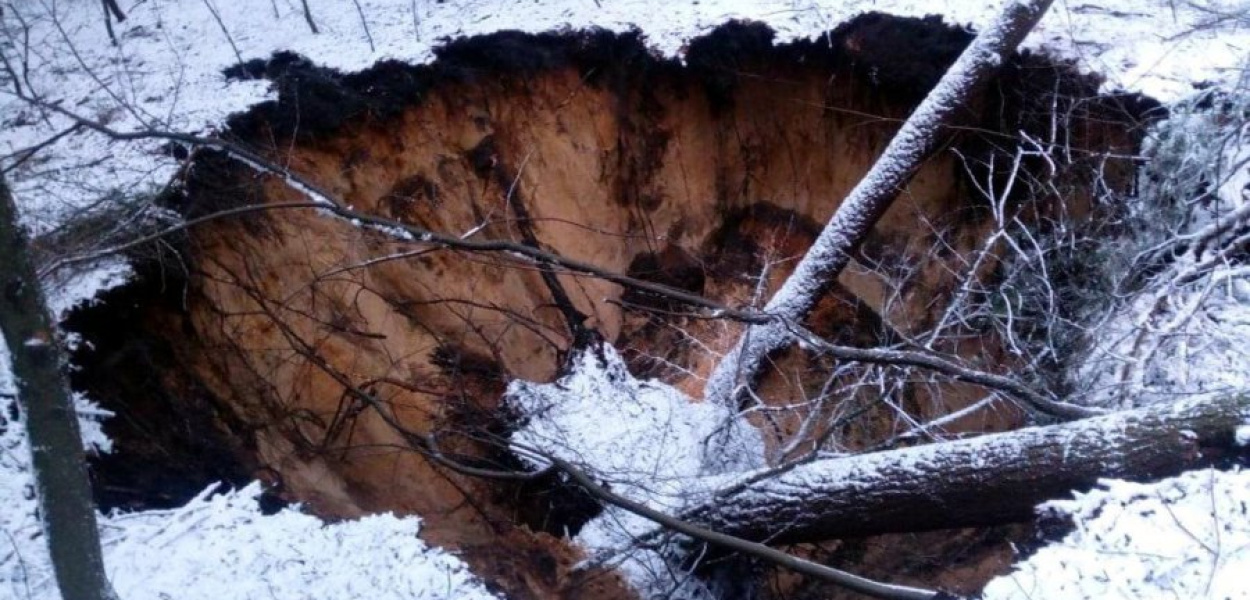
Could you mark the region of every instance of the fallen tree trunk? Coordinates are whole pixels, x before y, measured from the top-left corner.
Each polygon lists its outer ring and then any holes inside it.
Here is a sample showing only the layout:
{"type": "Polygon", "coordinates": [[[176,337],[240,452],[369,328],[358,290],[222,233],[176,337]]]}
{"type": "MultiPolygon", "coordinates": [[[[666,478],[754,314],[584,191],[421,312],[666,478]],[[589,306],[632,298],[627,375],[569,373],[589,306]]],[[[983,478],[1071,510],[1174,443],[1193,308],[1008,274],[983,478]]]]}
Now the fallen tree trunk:
{"type": "MultiPolygon", "coordinates": [[[[789,325],[801,323],[834,283],[857,249],[919,167],[946,140],[949,129],[978,89],[990,79],[1045,14],[1053,0],[1017,0],[1006,7],[974,40],[905,122],[869,171],[843,201],[791,275],[769,301],[763,311],[775,319],[770,323],[748,327],[732,350],[716,365],[705,386],[705,400],[726,405],[735,405],[740,387],[752,385],[770,354],[789,346],[793,340],[789,325]]],[[[1072,407],[1061,415],[1069,418],[1091,416],[1072,407]]]]}
{"type": "Polygon", "coordinates": [[[1100,478],[1150,479],[1169,476],[1205,464],[1235,448],[1235,429],[1250,421],[1250,396],[1231,396],[1215,399],[1184,401],[1172,406],[1147,408],[1079,421],[860,456],[815,461],[770,478],[722,492],[715,501],[681,515],[682,519],[718,532],[751,540],[784,543],[808,542],[866,535],[1000,524],[1031,519],[1037,504],[1094,486],[1100,478]]]}

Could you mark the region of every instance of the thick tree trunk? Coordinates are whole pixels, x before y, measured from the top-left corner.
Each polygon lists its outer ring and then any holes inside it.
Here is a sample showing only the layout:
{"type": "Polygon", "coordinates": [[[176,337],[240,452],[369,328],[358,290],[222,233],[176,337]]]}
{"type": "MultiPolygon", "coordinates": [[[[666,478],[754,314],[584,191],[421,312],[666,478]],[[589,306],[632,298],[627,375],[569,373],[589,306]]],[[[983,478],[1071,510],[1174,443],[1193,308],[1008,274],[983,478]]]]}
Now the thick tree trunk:
{"type": "Polygon", "coordinates": [[[1231,396],[1213,400],[1190,400],[1171,406],[1149,408],[1067,423],[866,455],[810,462],[783,474],[723,494],[714,502],[681,515],[683,519],[728,535],[769,542],[807,542],[876,534],[989,525],[1028,520],[1039,503],[1068,496],[1072,491],[1091,488],[1102,478],[1144,479],[1170,476],[1231,451],[1246,452],[1235,444],[1235,429],[1250,420],[1250,396],[1231,396]]]}
{"type": "Polygon", "coordinates": [[[704,395],[707,400],[727,404],[736,401],[739,384],[750,385],[770,353],[787,347],[792,341],[787,324],[801,322],[830,287],[848,263],[852,255],[918,168],[946,138],[944,129],[953,122],[977,89],[984,85],[1039,21],[1053,0],[1016,0],[1003,10],[994,23],[981,32],[908,119],[867,174],[847,196],[795,270],[766,306],[764,312],[777,318],[772,323],[748,327],[733,350],[722,359],[709,378],[704,395]]]}
{"type": "Polygon", "coordinates": [[[95,513],[78,422],[67,383],[61,371],[61,359],[40,286],[29,255],[26,238],[19,225],[13,200],[5,183],[0,179],[0,329],[11,352],[19,402],[24,413],[30,444],[42,519],[58,584],[63,598],[67,600],[115,600],[115,595],[105,575],[95,513]]]}

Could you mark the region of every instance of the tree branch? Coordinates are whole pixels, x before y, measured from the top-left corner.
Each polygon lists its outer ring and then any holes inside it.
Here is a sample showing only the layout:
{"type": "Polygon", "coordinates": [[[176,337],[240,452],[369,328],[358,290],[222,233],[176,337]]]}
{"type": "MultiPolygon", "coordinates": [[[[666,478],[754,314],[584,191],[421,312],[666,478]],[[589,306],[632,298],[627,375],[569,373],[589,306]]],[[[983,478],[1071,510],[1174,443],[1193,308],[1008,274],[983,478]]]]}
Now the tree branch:
{"type": "Polygon", "coordinates": [[[880,157],[845,199],[792,274],[765,307],[764,312],[776,316],[779,320],[759,327],[748,327],[734,348],[717,364],[705,387],[704,398],[709,401],[736,407],[741,385],[752,385],[770,353],[789,346],[792,339],[784,324],[802,322],[849,262],[853,254],[892,203],[899,190],[942,142],[942,127],[955,119],[977,89],[986,83],[1046,12],[1053,0],[1016,0],[1003,10],[992,24],[977,36],[902,126],[880,157]]]}
{"type": "Polygon", "coordinates": [[[988,389],[1000,391],[1021,402],[1033,410],[1062,419],[1078,419],[1107,414],[1105,410],[1077,405],[1055,400],[1036,391],[1015,379],[969,368],[930,353],[884,348],[859,348],[833,344],[802,327],[794,326],[789,329],[800,340],[840,359],[864,363],[918,367],[947,375],[956,380],[976,384],[988,389]]]}

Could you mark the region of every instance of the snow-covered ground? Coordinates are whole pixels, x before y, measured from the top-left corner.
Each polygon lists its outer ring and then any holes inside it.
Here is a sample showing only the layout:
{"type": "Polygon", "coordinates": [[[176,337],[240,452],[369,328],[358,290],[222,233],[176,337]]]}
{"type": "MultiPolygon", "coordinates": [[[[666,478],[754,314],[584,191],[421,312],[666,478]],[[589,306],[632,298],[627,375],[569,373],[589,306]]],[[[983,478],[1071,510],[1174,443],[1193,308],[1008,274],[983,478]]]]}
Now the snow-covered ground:
{"type": "MultiPolygon", "coordinates": [[[[432,59],[432,50],[441,39],[508,29],[535,31],[568,28],[640,29],[658,52],[678,56],[685,41],[730,19],[755,19],[775,27],[781,40],[814,35],[860,13],[874,10],[915,17],[941,11],[950,23],[985,25],[1005,0],[948,2],[940,5],[916,0],[733,0],[678,2],[655,0],[359,0],[360,12],[331,0],[308,1],[320,34],[313,34],[295,0],[177,0],[121,1],[129,19],[114,26],[119,44],[110,45],[98,7],[88,0],[35,0],[7,5],[2,17],[4,50],[24,92],[124,132],[148,126],[193,133],[212,130],[226,116],[268,96],[265,82],[227,82],[220,72],[240,59],[263,58],[278,50],[294,50],[330,67],[354,70],[388,57],[420,63],[432,59]]],[[[1250,39],[1245,22],[1227,18],[1244,0],[1200,0],[1202,11],[1178,0],[1108,0],[1098,3],[1059,1],[1025,44],[1071,58],[1087,70],[1104,74],[1110,88],[1141,91],[1166,101],[1186,96],[1195,82],[1223,82],[1235,77],[1250,39]]],[[[161,187],[172,171],[174,163],[157,151],[158,143],[111,143],[95,133],[71,132],[8,174],[28,225],[41,232],[112,192],[135,194],[161,187]]],[[[0,90],[0,154],[9,158],[69,128],[68,119],[24,104],[7,82],[0,90]]]]}
{"type": "MultiPolygon", "coordinates": [[[[527,416],[526,423],[510,439],[515,451],[538,468],[548,463],[534,450],[563,459],[586,470],[617,493],[661,511],[676,513],[700,497],[700,492],[715,489],[715,479],[703,479],[705,449],[711,444],[726,455],[723,462],[743,471],[762,466],[763,442],[757,432],[741,428],[733,412],[715,403],[694,402],[676,389],[659,381],[638,381],[629,372],[622,357],[607,343],[574,356],[570,374],[552,383],[511,382],[506,397],[512,407],[527,416]]],[[[677,600],[710,600],[714,598],[699,580],[668,563],[658,551],[645,549],[621,555],[617,564],[645,597],[667,597],[677,600]]],[[[590,552],[609,552],[628,546],[631,540],[654,529],[652,522],[622,509],[610,507],[583,527],[576,539],[590,552]]]]}
{"type": "MultiPolygon", "coordinates": [[[[328,525],[291,507],[272,515],[263,515],[256,497],[262,492],[258,484],[214,496],[207,491],[178,509],[101,515],[100,525],[108,575],[123,600],[257,600],[340,600],[358,598],[382,600],[485,600],[494,598],[455,555],[427,545],[418,538],[419,519],[382,514],[328,525]]],[[[59,600],[38,515],[25,430],[7,407],[0,414],[0,597],[16,600],[59,600]]],[[[8,351],[0,337],[0,395],[14,393],[8,351]]],[[[95,420],[87,417],[86,444],[94,449],[108,446],[95,420]]]]}
{"type": "Polygon", "coordinates": [[[1077,524],[1075,530],[1057,543],[1043,548],[1016,568],[1012,574],[994,580],[985,590],[985,600],[1092,599],[1106,600],[1229,599],[1250,598],[1246,577],[1250,564],[1250,514],[1246,511],[1250,490],[1250,472],[1194,471],[1151,485],[1108,480],[1098,489],[1072,499],[1047,503],[1041,510],[1068,516],[1077,524]]]}
{"type": "MultiPolygon", "coordinates": [[[[442,0],[360,0],[358,5],[332,0],[308,0],[319,34],[312,33],[296,0],[120,0],[129,19],[114,25],[119,44],[110,45],[96,0],[34,0],[5,4],[0,19],[0,48],[19,81],[0,76],[0,163],[13,186],[26,226],[43,233],[118,193],[132,197],[162,187],[175,166],[153,143],[121,143],[70,128],[68,119],[21,101],[15,89],[122,131],[148,127],[209,133],[227,116],[269,96],[264,82],[226,82],[220,70],[238,61],[291,49],[327,66],[357,70],[385,57],[424,63],[441,39],[507,29],[533,31],[594,26],[615,29],[640,28],[658,53],[679,56],[687,39],[733,18],[762,20],[776,29],[781,40],[814,35],[864,11],[916,16],[941,11],[950,22],[982,26],[1007,0],[924,2],[917,0],[442,0]],[[54,143],[27,151],[64,132],[54,143]]],[[[108,569],[124,598],[476,598],[489,596],[456,558],[417,540],[418,520],[383,516],[326,526],[293,510],[262,516],[249,489],[196,499],[181,509],[111,516],[102,520],[108,569]]],[[[1250,497],[1246,475],[1202,472],[1145,487],[1116,483],[1059,507],[1075,516],[1079,529],[989,588],[994,598],[1249,597],[1234,582],[1248,559],[1244,504],[1250,497]]],[[[1070,58],[1086,70],[1104,74],[1108,89],[1144,92],[1166,102],[1180,101],[1200,83],[1235,86],[1250,47],[1250,2],[1243,0],[1060,0],[1024,45],[1070,58]]],[[[635,469],[640,478],[620,481],[621,489],[665,508],[692,488],[672,484],[686,474],[714,420],[709,407],[690,407],[673,389],[615,378],[610,354],[606,364],[587,363],[560,392],[530,387],[532,426],[518,442],[539,443],[554,434],[582,436],[580,462],[603,473],[635,469]],[[590,391],[623,393],[636,401],[617,406],[622,426],[606,438],[591,430],[604,416],[566,392],[585,383],[590,391]],[[655,450],[625,454],[620,446],[655,450]]],[[[56,595],[36,517],[24,431],[6,410],[0,420],[0,597],[50,599],[56,595]]],[[[125,278],[125,267],[112,263],[108,269],[49,286],[57,312],[125,278]]],[[[579,538],[591,548],[606,548],[642,526],[611,510],[579,538]]],[[[6,351],[0,349],[0,394],[12,388],[6,351]]],[[[1228,285],[1222,306],[1240,307],[1246,292],[1228,285]]],[[[1226,334],[1230,330],[1209,318],[1198,325],[1226,334]]],[[[638,569],[665,567],[642,556],[638,569]]],[[[1187,357],[1208,347],[1186,342],[1187,357]]],[[[689,598],[704,593],[692,582],[689,598]]]]}

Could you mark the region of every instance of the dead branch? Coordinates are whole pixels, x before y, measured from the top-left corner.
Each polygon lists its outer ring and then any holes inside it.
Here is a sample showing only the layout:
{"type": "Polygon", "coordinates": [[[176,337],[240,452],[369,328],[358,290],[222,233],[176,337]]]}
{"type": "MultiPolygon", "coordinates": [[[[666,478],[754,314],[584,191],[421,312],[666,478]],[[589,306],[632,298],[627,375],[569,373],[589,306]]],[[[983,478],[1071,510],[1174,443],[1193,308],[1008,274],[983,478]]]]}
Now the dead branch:
{"type": "Polygon", "coordinates": [[[1046,12],[1053,0],[1017,0],[1004,9],[990,26],[979,34],[902,126],[875,164],[845,199],[792,274],[768,303],[764,311],[780,319],[760,327],[748,327],[735,346],[716,366],[705,387],[705,399],[727,405],[735,405],[741,386],[753,384],[768,355],[789,345],[792,339],[784,324],[802,322],[849,262],[853,254],[918,168],[944,141],[943,126],[954,121],[975,92],[992,76],[1046,12]]]}
{"type": "Polygon", "coordinates": [[[719,546],[732,551],[751,556],[811,577],[876,598],[888,600],[940,600],[954,597],[943,592],[880,582],[794,556],[759,543],[712,530],[682,519],[676,518],[614,493],[597,483],[586,473],[566,461],[550,455],[543,455],[554,467],[568,475],[572,480],[596,498],[657,523],[667,529],[678,532],[700,541],[719,546]]]}

